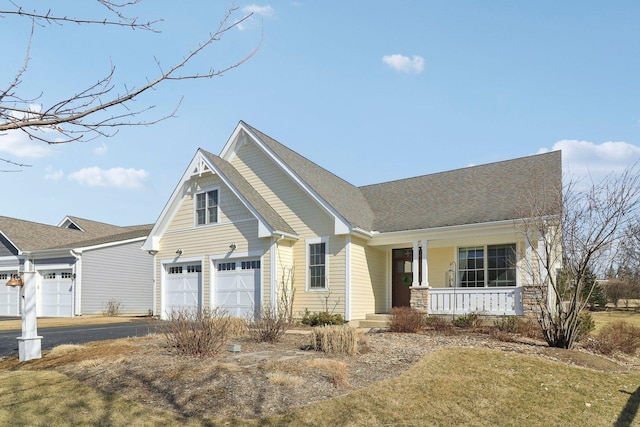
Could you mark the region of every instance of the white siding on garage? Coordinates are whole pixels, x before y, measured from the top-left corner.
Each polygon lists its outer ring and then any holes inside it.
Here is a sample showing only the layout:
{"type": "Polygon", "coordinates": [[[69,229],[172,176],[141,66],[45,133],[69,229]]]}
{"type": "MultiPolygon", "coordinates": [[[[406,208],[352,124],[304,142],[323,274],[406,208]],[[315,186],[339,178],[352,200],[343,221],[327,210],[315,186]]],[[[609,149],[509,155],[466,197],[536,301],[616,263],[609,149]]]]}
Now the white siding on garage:
{"type": "Polygon", "coordinates": [[[19,316],[19,301],[20,287],[13,287],[5,286],[6,282],[10,279],[11,275],[17,273],[17,271],[0,271],[0,316],[19,316]]]}
{"type": "Polygon", "coordinates": [[[118,245],[96,249],[87,250],[82,253],[82,275],[80,283],[81,289],[81,304],[82,314],[101,314],[110,300],[119,301],[122,314],[135,315],[147,315],[153,307],[153,257],[141,249],[142,240],[118,245]]]}

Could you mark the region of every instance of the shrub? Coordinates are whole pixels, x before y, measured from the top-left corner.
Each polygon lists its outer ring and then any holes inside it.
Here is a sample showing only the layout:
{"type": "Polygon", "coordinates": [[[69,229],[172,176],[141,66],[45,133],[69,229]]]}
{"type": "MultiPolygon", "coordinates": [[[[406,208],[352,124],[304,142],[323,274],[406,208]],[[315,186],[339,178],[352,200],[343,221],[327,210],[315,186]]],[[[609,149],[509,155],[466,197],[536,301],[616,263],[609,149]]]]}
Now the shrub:
{"type": "Polygon", "coordinates": [[[212,310],[206,307],[200,310],[192,309],[173,310],[166,321],[161,326],[161,330],[168,345],[182,354],[197,357],[215,356],[221,352],[228,340],[232,322],[224,310],[216,309],[212,310]]]}
{"type": "Polygon", "coordinates": [[[252,323],[249,332],[253,339],[259,342],[267,342],[271,343],[278,342],[284,334],[293,324],[292,320],[286,311],[281,309],[276,308],[266,304],[261,311],[259,318],[252,323]]]}
{"type": "Polygon", "coordinates": [[[590,313],[584,312],[579,315],[578,322],[578,333],[576,339],[577,343],[578,342],[588,336],[590,332],[592,332],[595,328],[595,322],[592,317],[590,313]]]}
{"type": "Polygon", "coordinates": [[[593,351],[603,354],[608,355],[612,354],[616,352],[621,352],[630,355],[634,355],[640,346],[640,328],[629,324],[623,321],[619,321],[605,325],[595,337],[588,340],[585,346],[593,351]]]}
{"type": "Polygon", "coordinates": [[[310,345],[311,349],[324,352],[330,354],[343,354],[354,355],[358,353],[358,333],[356,329],[348,326],[337,326],[328,325],[324,326],[314,327],[310,336],[310,345]]]}
{"type": "Polygon", "coordinates": [[[521,328],[520,327],[521,323],[517,316],[501,316],[494,321],[494,325],[497,330],[501,332],[512,333],[519,333],[521,328]]]}
{"type": "Polygon", "coordinates": [[[318,326],[331,325],[344,325],[344,319],[341,314],[333,314],[326,311],[317,312],[311,313],[306,308],[301,322],[301,323],[305,325],[314,327],[318,326]]]}
{"type": "Polygon", "coordinates": [[[102,312],[103,316],[110,317],[116,317],[120,315],[122,306],[121,302],[115,299],[110,299],[106,304],[102,312]]]}
{"type": "Polygon", "coordinates": [[[390,322],[389,329],[391,332],[412,333],[419,332],[423,327],[424,314],[411,307],[395,307],[390,310],[390,322]]]}
{"type": "Polygon", "coordinates": [[[469,313],[456,317],[453,321],[453,325],[459,328],[477,328],[481,326],[482,322],[477,313],[469,313]]]}
{"type": "Polygon", "coordinates": [[[456,332],[453,325],[450,321],[443,317],[437,316],[427,316],[423,318],[423,327],[438,332],[446,334],[455,334],[456,332]]]}

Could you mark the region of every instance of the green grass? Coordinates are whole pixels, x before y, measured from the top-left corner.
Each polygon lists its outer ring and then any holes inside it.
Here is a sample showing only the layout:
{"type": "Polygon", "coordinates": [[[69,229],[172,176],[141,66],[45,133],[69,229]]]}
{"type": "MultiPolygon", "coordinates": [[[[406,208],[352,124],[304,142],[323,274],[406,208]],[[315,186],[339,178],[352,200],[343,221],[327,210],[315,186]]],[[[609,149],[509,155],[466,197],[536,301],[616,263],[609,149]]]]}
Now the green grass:
{"type": "Polygon", "coordinates": [[[487,349],[450,348],[434,351],[401,376],[339,398],[292,410],[284,415],[254,420],[182,420],[172,415],[90,388],[59,373],[47,371],[13,371],[0,373],[0,425],[112,425],[222,425],[369,426],[373,425],[434,426],[460,425],[469,426],[499,425],[504,426],[520,426],[579,425],[583,426],[640,425],[640,416],[636,416],[640,400],[640,372],[626,373],[608,373],[570,366],[532,356],[487,349]]]}

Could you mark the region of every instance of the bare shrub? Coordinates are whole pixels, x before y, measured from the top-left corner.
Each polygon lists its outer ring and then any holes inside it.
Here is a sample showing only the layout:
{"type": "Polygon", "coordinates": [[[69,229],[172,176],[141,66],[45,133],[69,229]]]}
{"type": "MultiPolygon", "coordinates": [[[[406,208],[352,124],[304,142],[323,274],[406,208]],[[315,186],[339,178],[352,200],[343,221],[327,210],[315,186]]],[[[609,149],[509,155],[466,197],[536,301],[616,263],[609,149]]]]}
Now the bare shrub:
{"type": "Polygon", "coordinates": [[[279,287],[278,297],[278,301],[277,305],[265,304],[258,315],[254,315],[254,320],[249,329],[250,336],[259,342],[267,342],[271,343],[278,342],[287,330],[292,327],[294,323],[293,314],[293,304],[295,295],[293,267],[289,268],[283,268],[282,280],[279,287]]]}
{"type": "Polygon", "coordinates": [[[457,333],[451,321],[443,317],[439,316],[428,316],[424,318],[423,323],[425,328],[431,330],[448,335],[451,335],[457,333]]]}
{"type": "Polygon", "coordinates": [[[119,301],[115,299],[111,299],[109,300],[108,300],[104,307],[102,311],[102,315],[106,317],[116,317],[120,315],[121,313],[122,307],[122,303],[119,301]]]}
{"type": "Polygon", "coordinates": [[[228,321],[229,323],[229,337],[240,337],[245,336],[248,332],[248,321],[240,317],[229,317],[228,321]]]}
{"type": "Polygon", "coordinates": [[[173,310],[166,321],[162,324],[160,329],[169,347],[174,348],[182,354],[197,357],[215,356],[221,352],[227,343],[230,334],[232,322],[225,311],[217,308],[212,309],[206,307],[200,310],[192,309],[173,310]]]}
{"type": "Polygon", "coordinates": [[[337,326],[328,325],[313,328],[310,337],[310,346],[313,350],[320,351],[330,354],[343,354],[354,355],[358,353],[359,337],[358,331],[354,328],[347,326],[337,326]]]}
{"type": "Polygon", "coordinates": [[[348,365],[344,362],[331,359],[313,359],[307,362],[308,366],[312,368],[316,368],[322,370],[329,378],[332,383],[336,388],[349,386],[348,379],[349,370],[348,369],[348,365]]]}
{"type": "Polygon", "coordinates": [[[411,307],[395,307],[390,310],[390,322],[389,329],[391,332],[410,333],[416,333],[422,330],[423,326],[423,322],[425,314],[411,307]]]}
{"type": "Polygon", "coordinates": [[[503,332],[512,333],[516,333],[520,332],[520,324],[519,320],[517,316],[501,316],[494,321],[494,325],[497,330],[503,332]]]}
{"type": "Polygon", "coordinates": [[[585,347],[591,350],[602,354],[609,355],[617,352],[621,352],[625,354],[632,355],[640,348],[640,328],[623,321],[617,321],[604,326],[597,335],[596,337],[590,338],[585,342],[585,347]]]}

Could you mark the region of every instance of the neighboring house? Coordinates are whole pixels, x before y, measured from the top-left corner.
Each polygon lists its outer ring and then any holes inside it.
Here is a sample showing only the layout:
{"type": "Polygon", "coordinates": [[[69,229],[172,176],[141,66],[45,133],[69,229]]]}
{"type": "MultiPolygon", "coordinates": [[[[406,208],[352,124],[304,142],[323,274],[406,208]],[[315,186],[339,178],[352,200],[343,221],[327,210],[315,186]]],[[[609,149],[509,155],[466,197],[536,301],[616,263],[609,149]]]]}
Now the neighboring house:
{"type": "MultiPolygon", "coordinates": [[[[349,321],[364,319],[367,314],[388,312],[392,307],[412,305],[432,313],[483,312],[487,314],[523,314],[523,288],[527,283],[522,260],[532,260],[532,251],[515,224],[530,201],[561,197],[561,153],[556,152],[361,187],[348,183],[247,124],[240,122],[218,156],[199,148],[142,248],[155,254],[156,311],[164,318],[171,310],[186,307],[222,307],[237,315],[246,316],[263,306],[276,304],[283,285],[295,286],[294,312],[326,310],[341,314],[349,321]]],[[[392,156],[369,162],[368,167],[397,158],[392,156]]]]}
{"type": "Polygon", "coordinates": [[[16,316],[20,314],[19,293],[21,289],[3,286],[11,276],[26,271],[36,271],[36,292],[37,316],[42,317],[68,317],[103,313],[110,300],[120,302],[122,314],[146,315],[152,312],[153,302],[153,258],[140,247],[151,229],[151,225],[121,227],[69,216],[55,226],[0,216],[0,316],[16,316]]]}

